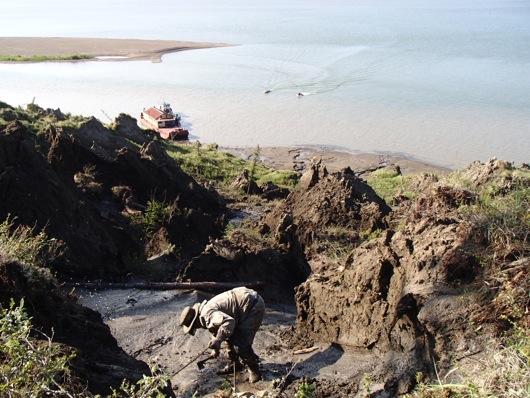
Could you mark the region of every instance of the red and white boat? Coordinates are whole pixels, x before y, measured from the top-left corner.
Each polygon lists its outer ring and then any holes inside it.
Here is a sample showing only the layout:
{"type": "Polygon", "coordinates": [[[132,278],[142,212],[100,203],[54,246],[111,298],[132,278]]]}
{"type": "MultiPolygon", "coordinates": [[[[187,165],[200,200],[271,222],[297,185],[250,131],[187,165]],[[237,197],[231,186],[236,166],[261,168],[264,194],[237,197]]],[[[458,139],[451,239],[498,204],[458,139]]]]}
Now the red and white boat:
{"type": "Polygon", "coordinates": [[[164,102],[159,106],[155,106],[145,109],[141,113],[140,122],[143,127],[157,131],[163,139],[172,140],[183,140],[188,139],[189,134],[188,130],[180,127],[180,119],[178,115],[175,115],[169,103],[164,102]]]}

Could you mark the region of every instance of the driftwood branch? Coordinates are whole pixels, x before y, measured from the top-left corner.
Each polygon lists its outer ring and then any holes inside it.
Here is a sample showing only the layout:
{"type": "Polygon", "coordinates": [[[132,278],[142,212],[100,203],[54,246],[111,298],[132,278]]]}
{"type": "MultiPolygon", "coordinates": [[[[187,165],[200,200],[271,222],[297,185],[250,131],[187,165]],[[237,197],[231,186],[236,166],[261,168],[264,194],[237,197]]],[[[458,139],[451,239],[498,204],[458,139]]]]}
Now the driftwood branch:
{"type": "Polygon", "coordinates": [[[186,290],[190,289],[208,291],[223,291],[232,289],[238,287],[245,287],[257,290],[263,289],[263,283],[258,281],[255,282],[130,282],[118,283],[96,282],[65,283],[64,287],[83,288],[96,290],[113,289],[133,289],[156,290],[186,290]]]}

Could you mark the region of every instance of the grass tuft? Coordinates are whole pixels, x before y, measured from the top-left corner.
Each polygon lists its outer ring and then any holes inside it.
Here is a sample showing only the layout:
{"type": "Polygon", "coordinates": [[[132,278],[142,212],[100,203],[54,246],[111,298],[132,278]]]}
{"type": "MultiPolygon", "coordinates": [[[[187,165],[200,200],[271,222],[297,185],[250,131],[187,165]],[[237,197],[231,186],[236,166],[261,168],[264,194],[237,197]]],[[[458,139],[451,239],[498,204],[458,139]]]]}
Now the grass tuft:
{"type": "Polygon", "coordinates": [[[87,60],[94,59],[94,56],[85,54],[75,54],[71,55],[35,55],[31,56],[11,55],[4,55],[0,56],[0,62],[35,62],[58,61],[68,61],[87,60]]]}

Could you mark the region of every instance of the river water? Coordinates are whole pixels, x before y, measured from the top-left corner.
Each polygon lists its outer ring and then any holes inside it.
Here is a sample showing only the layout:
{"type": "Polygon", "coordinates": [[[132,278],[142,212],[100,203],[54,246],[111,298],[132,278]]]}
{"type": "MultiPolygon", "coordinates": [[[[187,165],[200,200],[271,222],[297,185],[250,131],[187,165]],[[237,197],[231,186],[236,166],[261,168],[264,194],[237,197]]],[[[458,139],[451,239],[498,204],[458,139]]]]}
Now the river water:
{"type": "Polygon", "coordinates": [[[406,155],[425,162],[456,168],[475,160],[485,161],[494,156],[519,163],[530,161],[530,3],[526,0],[331,0],[275,0],[261,1],[159,0],[152,2],[133,0],[94,0],[86,4],[62,0],[24,0],[1,5],[0,36],[49,36],[157,39],[231,43],[239,46],[187,51],[165,55],[161,64],[147,61],[17,64],[0,64],[0,100],[13,105],[24,105],[34,100],[39,105],[77,114],[93,115],[105,123],[122,112],[137,117],[144,107],[166,100],[179,113],[193,140],[225,146],[322,145],[354,152],[388,152],[406,155]]]}

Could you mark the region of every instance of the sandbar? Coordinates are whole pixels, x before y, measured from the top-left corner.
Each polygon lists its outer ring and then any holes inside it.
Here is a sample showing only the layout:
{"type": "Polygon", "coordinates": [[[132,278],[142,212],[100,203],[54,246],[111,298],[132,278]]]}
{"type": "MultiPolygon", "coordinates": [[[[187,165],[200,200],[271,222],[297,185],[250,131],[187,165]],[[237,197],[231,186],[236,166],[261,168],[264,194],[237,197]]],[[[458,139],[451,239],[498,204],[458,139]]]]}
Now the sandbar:
{"type": "Polygon", "coordinates": [[[121,39],[95,38],[49,37],[0,37],[0,56],[21,56],[25,57],[40,56],[69,56],[79,54],[93,56],[88,60],[105,61],[126,61],[149,60],[153,62],[161,62],[162,55],[173,52],[188,50],[231,46],[235,44],[165,40],[121,39]]]}

